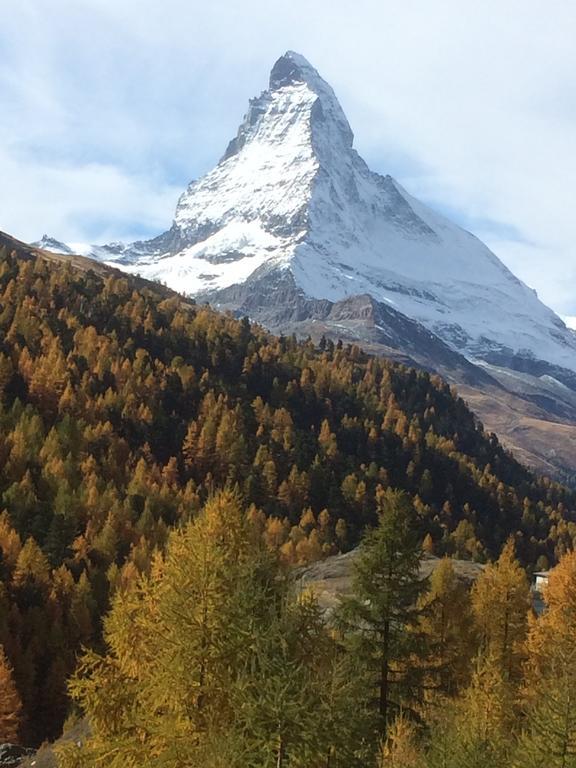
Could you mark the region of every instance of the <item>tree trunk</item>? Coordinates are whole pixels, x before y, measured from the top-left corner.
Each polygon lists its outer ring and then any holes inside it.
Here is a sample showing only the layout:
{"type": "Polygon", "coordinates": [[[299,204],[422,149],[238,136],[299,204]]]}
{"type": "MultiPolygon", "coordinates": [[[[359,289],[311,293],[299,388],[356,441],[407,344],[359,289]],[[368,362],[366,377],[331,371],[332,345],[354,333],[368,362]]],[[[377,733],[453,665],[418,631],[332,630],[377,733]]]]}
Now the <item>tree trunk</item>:
{"type": "Polygon", "coordinates": [[[390,621],[385,621],[382,639],[381,669],[380,674],[380,685],[379,708],[379,712],[381,720],[381,734],[384,739],[386,735],[388,715],[389,691],[389,659],[390,621]]]}
{"type": "Polygon", "coordinates": [[[284,742],[282,736],[279,737],[276,768],[282,768],[284,763],[285,747],[284,742]]]}

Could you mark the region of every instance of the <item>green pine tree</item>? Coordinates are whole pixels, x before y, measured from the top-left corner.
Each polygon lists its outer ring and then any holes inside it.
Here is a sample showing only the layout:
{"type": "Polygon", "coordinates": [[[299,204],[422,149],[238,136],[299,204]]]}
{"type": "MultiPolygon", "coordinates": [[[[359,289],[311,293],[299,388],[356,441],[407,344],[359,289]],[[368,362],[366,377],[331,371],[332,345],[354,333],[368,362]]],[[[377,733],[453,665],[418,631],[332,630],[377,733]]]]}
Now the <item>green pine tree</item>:
{"type": "Polygon", "coordinates": [[[343,599],[338,611],[338,622],[354,650],[365,662],[373,676],[374,689],[368,696],[374,700],[379,719],[378,732],[385,738],[388,724],[402,707],[409,707],[418,696],[418,680],[414,678],[415,666],[412,659],[417,650],[417,633],[408,630],[416,628],[419,614],[418,600],[426,586],[420,576],[421,551],[414,523],[414,510],[409,497],[402,491],[379,489],[378,496],[379,521],[377,527],[367,533],[362,544],[362,551],[354,565],[353,594],[343,599]]]}

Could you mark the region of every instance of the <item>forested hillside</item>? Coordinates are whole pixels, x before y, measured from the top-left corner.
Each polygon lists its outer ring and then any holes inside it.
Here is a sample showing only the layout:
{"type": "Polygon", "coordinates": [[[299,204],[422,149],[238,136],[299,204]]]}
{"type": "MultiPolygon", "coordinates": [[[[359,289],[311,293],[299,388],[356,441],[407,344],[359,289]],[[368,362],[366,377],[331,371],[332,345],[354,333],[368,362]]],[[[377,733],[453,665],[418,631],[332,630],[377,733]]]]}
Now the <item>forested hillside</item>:
{"type": "Polygon", "coordinates": [[[359,348],[324,342],[320,346],[272,336],[256,326],[186,302],[162,288],[98,269],[98,273],[39,255],[17,254],[4,247],[0,254],[0,551],[0,642],[7,656],[0,667],[10,672],[23,705],[20,735],[27,743],[58,735],[67,710],[66,679],[73,671],[80,646],[100,647],[103,618],[114,595],[150,572],[154,550],[163,550],[171,528],[190,522],[215,491],[226,486],[238,493],[263,547],[288,564],[304,563],[354,546],[366,526],[376,524],[380,495],[389,487],[406,490],[416,514],[413,528],[428,550],[484,560],[497,555],[511,534],[521,561],[530,566],[554,561],[573,545],[576,495],[547,480],[535,478],[500,447],[496,436],[485,434],[461,399],[438,378],[367,356],[359,348]]]}
{"type": "Polygon", "coordinates": [[[297,591],[259,536],[257,523],[243,508],[238,495],[225,490],[214,495],[195,519],[170,535],[166,554],[155,558],[151,571],[129,589],[117,591],[105,625],[106,653],[85,652],[71,681],[71,694],[93,730],[86,740],[67,740],[56,746],[60,768],[91,768],[95,766],[168,768],[456,768],[570,768],[576,761],[576,662],[574,653],[576,566],[575,551],[563,555],[544,592],[545,612],[533,612],[527,575],[515,558],[513,541],[506,543],[498,560],[484,568],[471,588],[458,578],[452,559],[443,558],[427,582],[420,573],[421,555],[413,505],[405,492],[382,488],[377,492],[378,524],[367,532],[355,558],[352,592],[340,598],[331,616],[320,612],[314,593],[297,591]]]}

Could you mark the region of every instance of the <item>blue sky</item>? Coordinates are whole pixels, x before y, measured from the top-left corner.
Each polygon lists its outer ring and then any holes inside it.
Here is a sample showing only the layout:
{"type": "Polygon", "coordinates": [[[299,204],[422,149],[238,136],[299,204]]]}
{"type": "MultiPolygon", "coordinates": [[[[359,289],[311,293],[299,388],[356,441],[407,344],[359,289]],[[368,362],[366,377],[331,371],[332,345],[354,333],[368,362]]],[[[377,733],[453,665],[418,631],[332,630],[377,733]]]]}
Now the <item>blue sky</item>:
{"type": "Polygon", "coordinates": [[[279,3],[262,0],[154,0],[6,0],[0,4],[0,228],[31,241],[46,232],[64,240],[102,242],[153,235],[169,226],[176,200],[188,182],[215,165],[238,126],[249,99],[265,88],[272,63],[288,48],[302,52],[334,87],[356,135],[356,147],[374,170],[394,175],[405,187],[477,234],[558,313],[576,315],[576,220],[572,193],[576,176],[576,7],[572,0],[441,0],[435,4],[425,0],[295,0],[279,3]]]}

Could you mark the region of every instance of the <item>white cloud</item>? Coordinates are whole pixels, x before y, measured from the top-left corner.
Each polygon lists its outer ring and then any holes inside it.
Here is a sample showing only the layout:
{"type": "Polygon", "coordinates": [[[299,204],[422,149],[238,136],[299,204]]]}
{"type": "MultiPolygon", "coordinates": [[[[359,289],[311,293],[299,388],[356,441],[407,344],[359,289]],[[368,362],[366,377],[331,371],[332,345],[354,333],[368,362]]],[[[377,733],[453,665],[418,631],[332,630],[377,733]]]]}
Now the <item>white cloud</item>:
{"type": "Polygon", "coordinates": [[[10,179],[9,185],[4,184],[0,192],[0,209],[2,213],[2,227],[11,233],[31,241],[46,233],[58,236],[65,234],[67,240],[93,242],[97,240],[108,241],[118,238],[133,239],[144,233],[150,235],[162,231],[171,215],[181,190],[146,176],[126,175],[120,168],[95,162],[61,167],[48,164],[15,162],[0,151],[0,166],[4,178],[10,179]]]}
{"type": "Polygon", "coordinates": [[[192,0],[21,0],[0,6],[0,41],[4,61],[0,79],[0,227],[30,240],[46,231],[67,239],[122,237],[141,220],[143,233],[168,226],[178,191],[217,160],[244,113],[248,98],[265,87],[267,74],[275,58],[288,48],[302,51],[335,87],[357,136],[357,147],[375,169],[395,175],[412,193],[420,195],[480,235],[521,278],[537,289],[542,298],[562,313],[576,316],[576,224],[571,212],[576,163],[576,100],[574,96],[576,5],[570,0],[488,0],[396,1],[390,0],[320,0],[273,4],[260,0],[214,0],[211,4],[192,0]]]}

